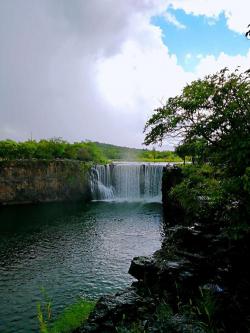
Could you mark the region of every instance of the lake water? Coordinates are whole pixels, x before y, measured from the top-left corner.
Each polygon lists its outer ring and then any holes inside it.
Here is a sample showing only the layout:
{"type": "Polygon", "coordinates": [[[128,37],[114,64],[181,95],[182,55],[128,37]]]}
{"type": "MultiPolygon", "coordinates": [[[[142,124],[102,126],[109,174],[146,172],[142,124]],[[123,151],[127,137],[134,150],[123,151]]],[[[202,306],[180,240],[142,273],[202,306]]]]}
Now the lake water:
{"type": "Polygon", "coordinates": [[[149,255],[160,248],[162,232],[162,208],[160,203],[140,203],[92,202],[88,204],[69,204],[62,203],[0,207],[0,332],[13,333],[26,332],[38,332],[36,313],[37,302],[43,299],[41,288],[44,288],[53,301],[52,312],[55,316],[66,306],[72,303],[80,296],[97,299],[101,295],[117,291],[129,285],[133,281],[127,272],[132,258],[139,255],[149,255]]]}

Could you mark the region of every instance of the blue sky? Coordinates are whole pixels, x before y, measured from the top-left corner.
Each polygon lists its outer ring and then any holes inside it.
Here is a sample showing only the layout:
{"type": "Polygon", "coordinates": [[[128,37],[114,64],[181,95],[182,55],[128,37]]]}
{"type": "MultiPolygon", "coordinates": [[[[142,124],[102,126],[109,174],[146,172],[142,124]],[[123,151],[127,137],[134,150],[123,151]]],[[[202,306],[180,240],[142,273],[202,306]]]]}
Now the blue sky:
{"type": "Polygon", "coordinates": [[[163,41],[168,48],[170,54],[174,54],[177,56],[178,62],[186,71],[192,71],[198,63],[201,57],[201,56],[212,55],[216,57],[222,52],[226,53],[227,55],[234,56],[239,54],[245,56],[249,50],[249,42],[242,34],[229,30],[227,26],[227,21],[223,13],[216,19],[205,17],[207,16],[199,15],[195,16],[191,14],[187,14],[182,10],[177,10],[169,9],[168,12],[175,17],[180,24],[184,26],[183,28],[178,27],[172,23],[168,22],[164,16],[157,16],[153,17],[151,23],[160,27],[163,33],[163,41]]]}

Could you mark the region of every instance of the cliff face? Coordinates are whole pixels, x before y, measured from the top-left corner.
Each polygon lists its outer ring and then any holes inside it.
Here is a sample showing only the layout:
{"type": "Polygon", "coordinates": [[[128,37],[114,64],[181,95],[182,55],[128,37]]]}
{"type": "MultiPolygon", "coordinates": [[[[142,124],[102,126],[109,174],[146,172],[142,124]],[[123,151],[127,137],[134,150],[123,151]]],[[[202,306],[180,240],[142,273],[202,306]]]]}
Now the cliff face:
{"type": "Polygon", "coordinates": [[[66,201],[81,200],[86,200],[90,198],[90,190],[88,180],[88,175],[89,167],[82,162],[69,160],[55,160],[51,161],[41,160],[17,160],[13,161],[0,161],[0,204],[12,204],[38,202],[66,201]]]}
{"type": "Polygon", "coordinates": [[[183,179],[182,169],[177,166],[173,165],[174,166],[169,166],[164,168],[163,170],[162,185],[162,200],[164,215],[166,222],[170,224],[178,224],[178,221],[180,221],[184,219],[185,214],[179,203],[170,196],[171,189],[176,185],[180,183],[183,179]]]}

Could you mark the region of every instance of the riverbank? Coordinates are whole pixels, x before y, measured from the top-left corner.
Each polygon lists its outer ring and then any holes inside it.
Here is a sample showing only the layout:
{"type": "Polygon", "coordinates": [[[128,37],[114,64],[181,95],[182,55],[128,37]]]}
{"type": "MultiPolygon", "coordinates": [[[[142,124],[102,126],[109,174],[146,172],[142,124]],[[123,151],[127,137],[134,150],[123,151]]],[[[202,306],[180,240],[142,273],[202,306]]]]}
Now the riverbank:
{"type": "Polygon", "coordinates": [[[74,333],[85,333],[94,332],[98,333],[124,332],[128,333],[151,332],[249,332],[249,301],[248,297],[250,289],[249,281],[250,277],[248,265],[250,249],[250,233],[248,229],[233,237],[227,233],[228,226],[213,215],[214,211],[195,216],[185,211],[179,201],[171,199],[171,193],[174,186],[181,182],[184,176],[181,169],[174,167],[165,169],[163,180],[163,202],[166,217],[165,226],[165,237],[161,249],[149,257],[137,257],[132,260],[129,272],[137,281],[125,290],[114,295],[103,297],[99,300],[86,325],[74,331],[74,333]]]}
{"type": "Polygon", "coordinates": [[[27,160],[4,160],[0,161],[0,204],[18,204],[44,202],[69,201],[89,200],[90,196],[89,175],[90,165],[80,161],[72,160],[46,160],[31,159],[27,160]]]}

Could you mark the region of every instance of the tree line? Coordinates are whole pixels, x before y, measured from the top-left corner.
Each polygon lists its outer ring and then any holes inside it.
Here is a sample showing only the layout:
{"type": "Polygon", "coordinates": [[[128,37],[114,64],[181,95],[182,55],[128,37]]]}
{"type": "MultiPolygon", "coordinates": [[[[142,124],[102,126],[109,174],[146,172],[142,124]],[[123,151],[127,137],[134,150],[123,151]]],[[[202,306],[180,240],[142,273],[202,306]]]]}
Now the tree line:
{"type": "Polygon", "coordinates": [[[9,139],[0,141],[0,159],[5,159],[9,160],[18,159],[33,159],[31,158],[40,159],[73,159],[83,161],[105,162],[106,158],[94,142],[81,142],[69,143],[65,141],[60,138],[54,138],[48,140],[44,139],[39,141],[30,140],[23,142],[18,142],[9,139]]]}
{"type": "Polygon", "coordinates": [[[32,140],[28,140],[24,142],[18,142],[9,139],[0,141],[0,159],[4,160],[25,159],[45,159],[49,160],[54,159],[73,159],[88,162],[101,163],[105,163],[109,161],[119,160],[134,161],[146,161],[150,162],[159,161],[182,161],[173,151],[158,151],[154,149],[139,149],[119,146],[96,142],[86,141],[70,143],[60,138],[53,138],[51,139],[43,139],[39,141],[32,140]]]}

